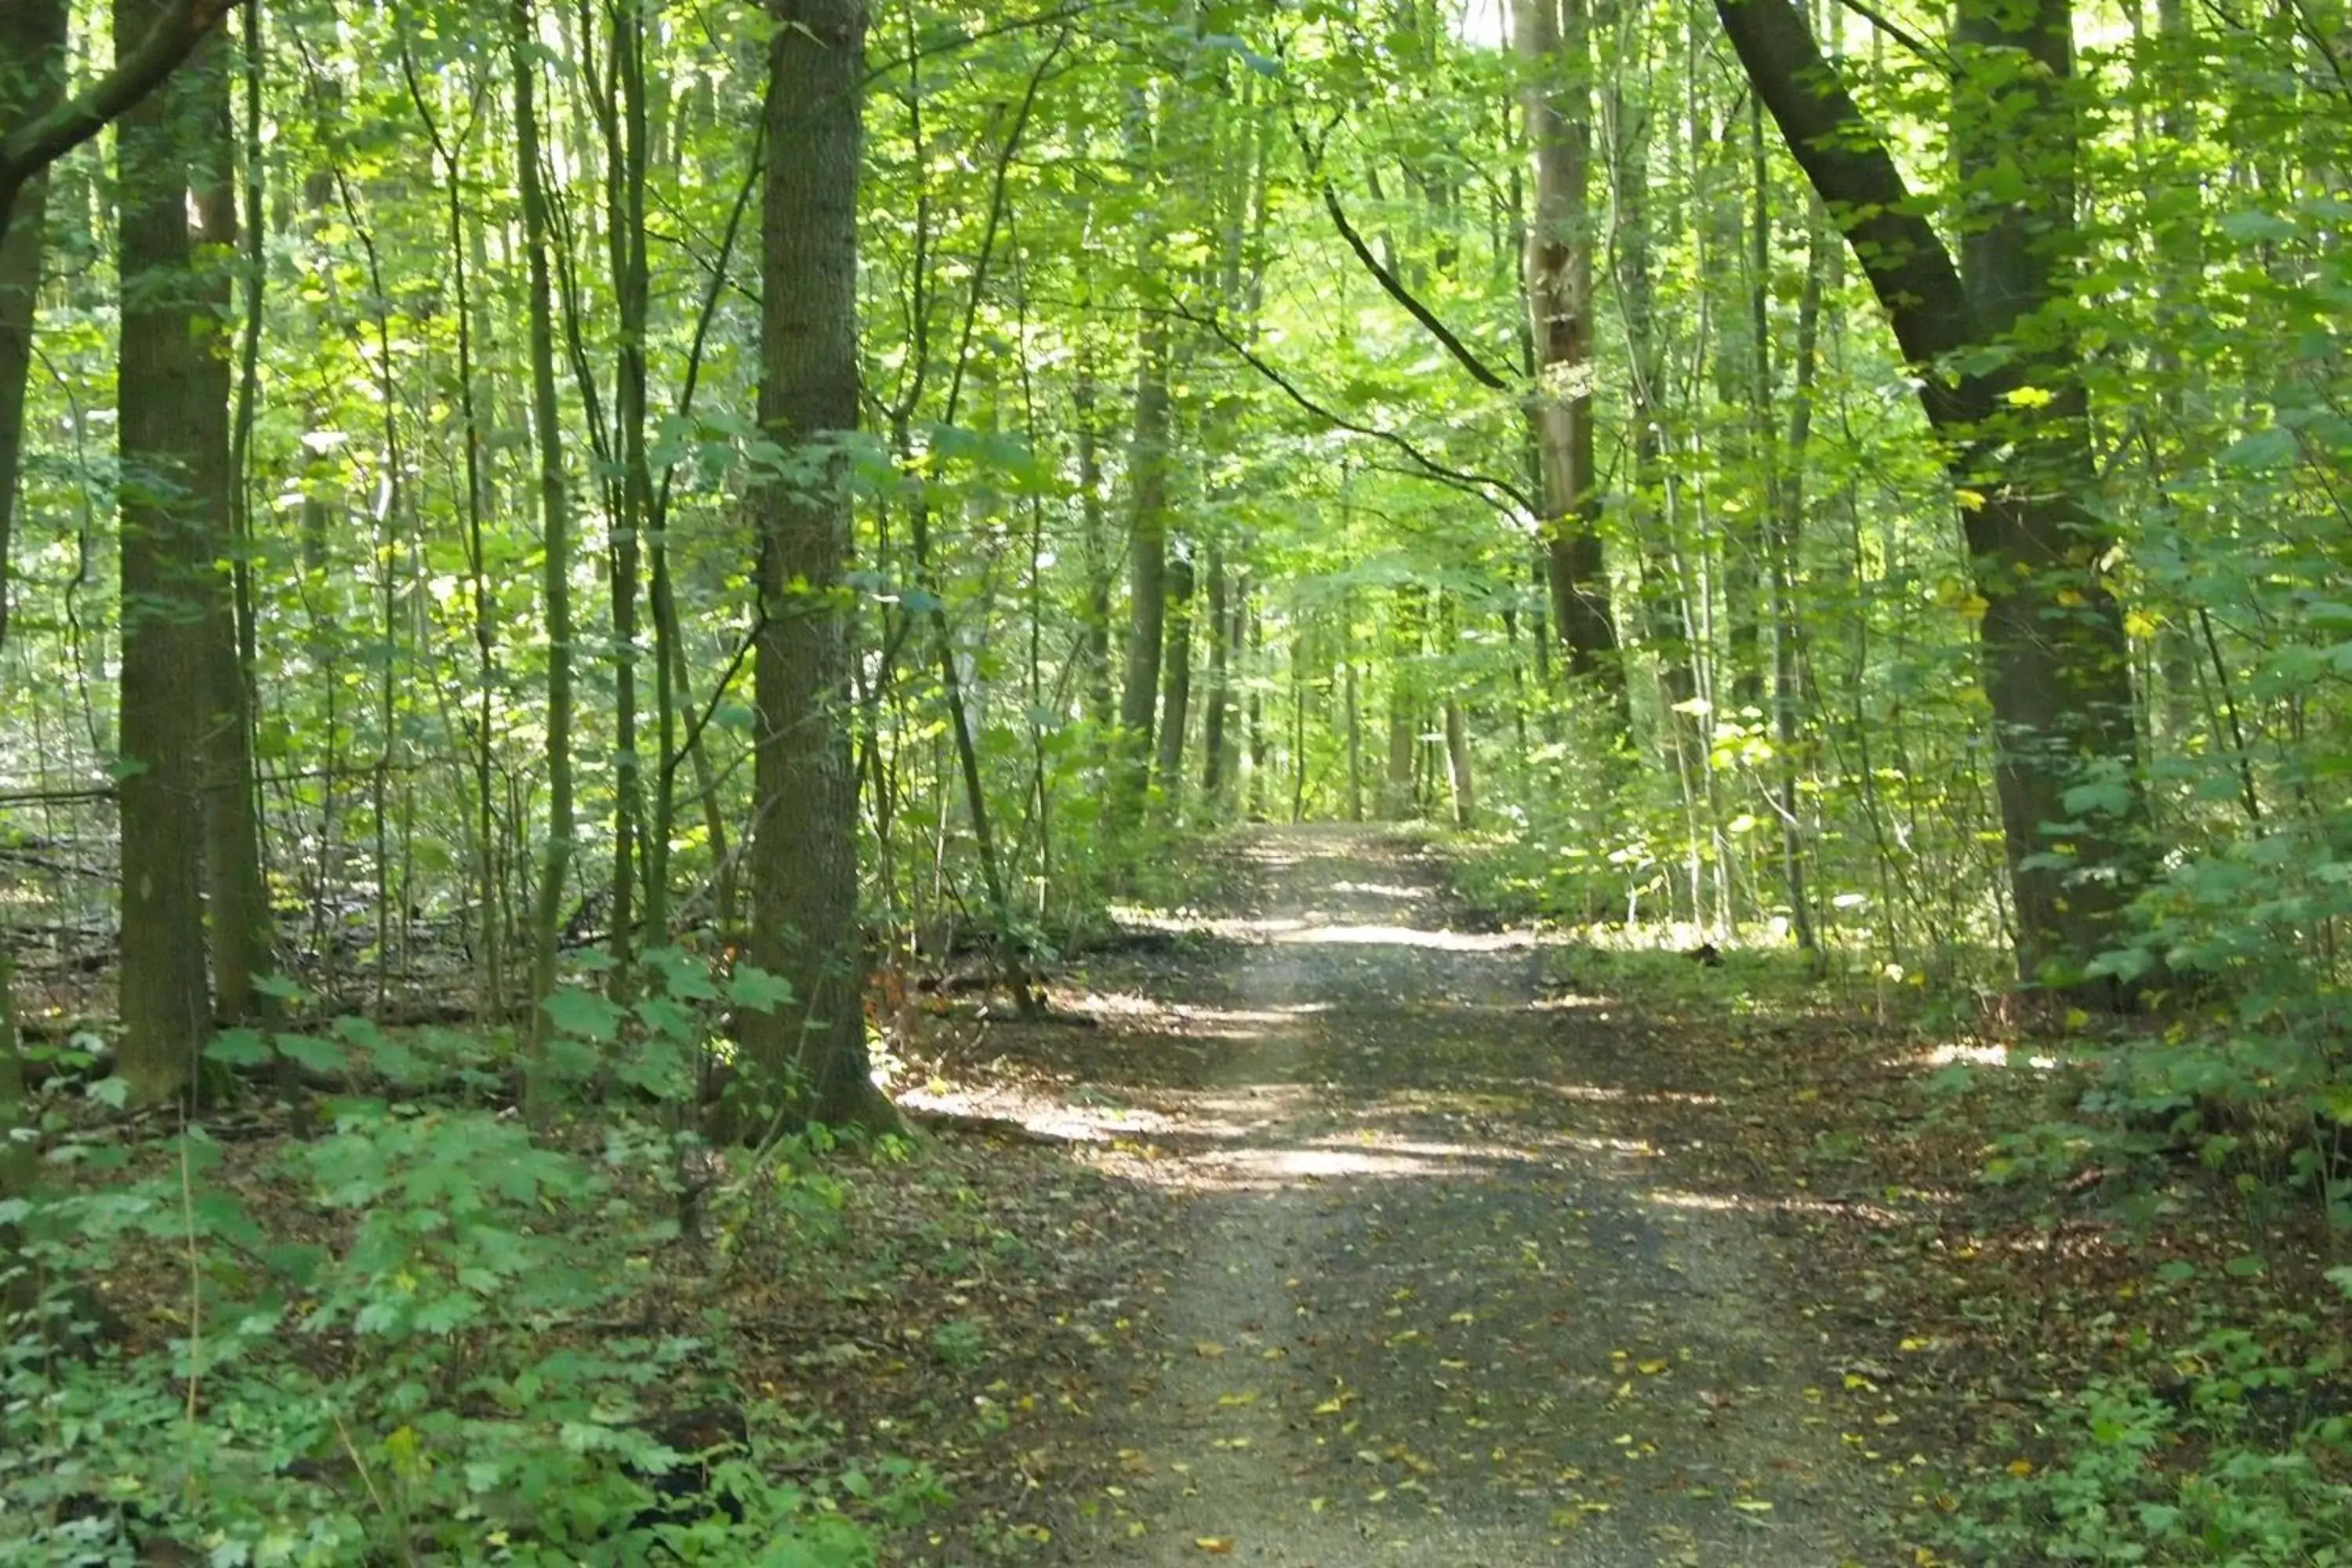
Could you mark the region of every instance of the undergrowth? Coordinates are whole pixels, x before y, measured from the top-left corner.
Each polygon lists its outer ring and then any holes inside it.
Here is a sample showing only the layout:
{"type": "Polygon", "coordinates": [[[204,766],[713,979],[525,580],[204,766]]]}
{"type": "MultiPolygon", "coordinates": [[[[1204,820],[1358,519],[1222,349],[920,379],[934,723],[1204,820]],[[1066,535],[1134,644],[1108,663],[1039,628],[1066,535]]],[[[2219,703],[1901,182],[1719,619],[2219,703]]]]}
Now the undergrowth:
{"type": "MultiPolygon", "coordinates": [[[[4,1284],[17,1310],[0,1346],[0,1561],[65,1564],[625,1563],[647,1560],[846,1568],[873,1562],[875,1531],[903,1524],[940,1495],[914,1463],[852,1464],[822,1423],[739,1385],[723,1310],[677,1301],[681,1275],[725,1263],[729,1232],[750,1209],[726,1196],[757,1189],[766,1226],[835,1207],[820,1129],[751,1157],[702,1148],[690,1131],[691,1068],[730,992],[675,953],[664,985],[625,1012],[583,991],[550,1010],[569,1029],[557,1051],[583,1114],[536,1136],[507,1110],[447,1095],[455,1041],[424,1050],[354,1022],[319,1036],[229,1034],[212,1051],[215,1068],[287,1059],[355,1086],[327,1100],[328,1129],[229,1169],[223,1144],[201,1125],[141,1146],[53,1094],[46,1118],[48,1179],[37,1196],[0,1206],[21,1242],[4,1284]]],[[[500,1063],[476,1059],[467,1070],[496,1081],[500,1063]]]]}

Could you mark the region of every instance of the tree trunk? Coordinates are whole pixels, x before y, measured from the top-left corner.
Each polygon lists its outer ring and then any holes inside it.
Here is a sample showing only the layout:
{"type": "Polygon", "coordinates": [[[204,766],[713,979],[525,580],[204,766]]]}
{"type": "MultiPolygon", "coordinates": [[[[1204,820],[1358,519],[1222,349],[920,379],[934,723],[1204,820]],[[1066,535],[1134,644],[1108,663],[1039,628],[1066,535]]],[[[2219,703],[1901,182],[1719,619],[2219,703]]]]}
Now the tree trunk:
{"type": "Polygon", "coordinates": [[[1116,565],[1107,536],[1097,415],[1097,391],[1091,356],[1080,357],[1073,395],[1076,438],[1086,597],[1082,616],[1082,656],[1085,672],[1086,711],[1099,731],[1108,735],[1115,719],[1111,682],[1110,634],[1112,592],[1116,565]]]}
{"type": "Polygon", "coordinates": [[[1547,573],[1553,618],[1565,647],[1570,678],[1606,692],[1623,728],[1625,698],[1599,527],[1601,501],[1595,455],[1592,345],[1593,274],[1588,209],[1591,142],[1590,27],[1583,0],[1516,0],[1515,37],[1527,84],[1522,94],[1534,163],[1535,205],[1524,257],[1525,284],[1538,366],[1531,403],[1542,483],[1540,525],[1548,546],[1547,573]]]}
{"type": "MultiPolygon", "coordinates": [[[[614,860],[611,885],[611,978],[616,999],[625,999],[633,988],[636,934],[634,849],[646,816],[637,737],[637,649],[642,534],[653,519],[655,498],[646,443],[647,381],[646,350],[650,293],[646,213],[647,163],[646,55],[644,10],[637,5],[614,5],[609,11],[615,34],[611,52],[620,102],[605,111],[609,252],[617,323],[614,414],[622,474],[614,489],[620,505],[611,531],[611,606],[614,643],[614,860]]],[[[649,940],[661,945],[667,932],[655,929],[649,940]]]]}
{"type": "MultiPolygon", "coordinates": [[[[47,181],[42,176],[27,183],[17,196],[14,221],[0,238],[0,653],[5,653],[7,626],[11,526],[21,471],[22,435],[46,224],[47,181]]],[[[62,97],[67,0],[28,0],[0,11],[0,57],[13,63],[0,77],[0,126],[39,115],[62,97]]],[[[34,1148],[13,1135],[25,1121],[25,1087],[13,994],[13,953],[0,942],[0,1205],[27,1194],[37,1173],[34,1148]]],[[[0,1289],[0,1309],[23,1308],[26,1277],[16,1276],[0,1289]]],[[[0,1226],[0,1276],[10,1276],[15,1227],[0,1226]]]]}
{"type": "Polygon", "coordinates": [[[1129,555],[1129,615],[1119,720],[1126,750],[1120,788],[1122,814],[1131,821],[1139,816],[1147,794],[1161,666],[1167,597],[1167,471],[1170,417],[1168,348],[1164,323],[1150,315],[1140,331],[1133,437],[1129,456],[1130,496],[1129,555]]]}
{"type": "Polygon", "coordinates": [[[1467,730],[1465,708],[1460,698],[1461,680],[1451,666],[1458,648],[1459,636],[1454,605],[1449,595],[1440,599],[1439,627],[1444,668],[1444,728],[1453,814],[1457,826],[1470,827],[1475,816],[1472,748],[1467,730]]]}
{"type": "Polygon", "coordinates": [[[1194,574],[1189,555],[1180,553],[1170,561],[1166,574],[1167,601],[1163,680],[1158,742],[1157,773],[1171,820],[1180,815],[1183,787],[1183,759],[1189,716],[1192,671],[1194,574]]]}
{"type": "MultiPolygon", "coordinates": [[[[207,706],[207,584],[219,522],[208,514],[205,397],[221,390],[205,378],[203,306],[188,224],[190,155],[205,133],[203,98],[187,76],[124,114],[120,125],[118,196],[121,318],[118,377],[121,629],[120,701],[121,890],[120,1074],[137,1105],[165,1101],[192,1089],[209,1017],[200,886],[204,818],[200,753],[207,706]]],[[[113,25],[117,38],[142,37],[163,10],[153,0],[114,0],[113,25]]]]}
{"type": "Polygon", "coordinates": [[[1214,811],[1221,803],[1229,772],[1227,762],[1229,715],[1232,709],[1229,585],[1223,545],[1212,543],[1208,552],[1209,690],[1204,717],[1202,791],[1208,809],[1214,811]]]}
{"type": "Polygon", "coordinates": [[[1385,820],[1403,820],[1417,814],[1414,786],[1414,761],[1418,732],[1414,673],[1419,651],[1419,616],[1417,590],[1407,584],[1396,588],[1392,628],[1394,649],[1389,672],[1387,747],[1379,815],[1385,820]]]}
{"type": "MultiPolygon", "coordinates": [[[[866,12],[862,0],[768,0],[777,27],[771,47],[763,247],[761,427],[793,458],[791,474],[764,476],[749,499],[759,529],[761,628],[756,653],[755,811],[749,873],[753,910],[749,959],[792,986],[784,1003],[742,1014],[742,1043],[755,1084],[801,1115],[835,1125],[893,1126],[896,1115],[872,1082],[864,1034],[856,909],[856,786],[847,729],[850,654],[845,574],[852,521],[845,441],[858,419],[856,203],[860,169],[866,12]]],[[[730,1132],[756,1132],[738,1113],[730,1132]]]]}
{"type": "MultiPolygon", "coordinates": [[[[2003,822],[2021,977],[2069,984],[2107,944],[2145,867],[2145,806],[2122,615],[2105,574],[2115,533],[2084,505],[2091,480],[2085,403],[2075,347],[2062,310],[2042,313],[2027,342],[1992,367],[1952,375],[1947,358],[2002,344],[2021,322],[2058,299],[2075,237],[2072,174],[2077,135],[2070,110],[2071,18],[2063,0],[2037,0],[2023,9],[1967,0],[1954,27],[1962,67],[1956,82],[1953,144],[1968,189],[1962,266],[1957,266],[1905,184],[1885,144],[1824,59],[1789,0],[1717,0],[1717,9],[1748,74],[1799,163],[1838,223],[1887,313],[1905,357],[1921,373],[1920,397],[1933,426],[1948,446],[1979,597],[1981,675],[1993,716],[1995,785],[2003,822]],[[1987,178],[1996,168],[2026,172],[2025,180],[1987,178]]],[[[2085,1001],[2116,1000],[2109,985],[2073,984],[2085,1001]]]]}
{"type": "Polygon", "coordinates": [[[203,421],[192,480],[198,513],[215,531],[204,543],[205,566],[198,579],[205,605],[204,638],[207,697],[201,741],[205,837],[203,849],[215,1016],[225,1022],[249,1022],[269,1010],[253,981],[274,973],[273,934],[261,860],[250,679],[240,637],[235,577],[213,563],[236,560],[243,550],[232,436],[231,274],[218,258],[236,254],[238,236],[230,62],[225,47],[215,43],[184,66],[172,90],[192,96],[191,124],[200,142],[191,149],[200,244],[215,258],[204,264],[197,280],[197,356],[190,418],[203,421]]]}
{"type": "Polygon", "coordinates": [[[556,393],[552,288],[548,258],[552,235],[541,167],[535,28],[530,0],[511,0],[509,47],[514,79],[516,149],[528,265],[533,433],[538,462],[543,542],[542,595],[549,642],[545,752],[549,777],[549,816],[533,912],[530,994],[526,1029],[530,1063],[526,1105],[533,1121],[544,1116],[546,1089],[537,1067],[548,1024],[544,1005],[555,988],[557,947],[575,835],[572,749],[572,698],[569,571],[572,553],[571,505],[556,393]]]}

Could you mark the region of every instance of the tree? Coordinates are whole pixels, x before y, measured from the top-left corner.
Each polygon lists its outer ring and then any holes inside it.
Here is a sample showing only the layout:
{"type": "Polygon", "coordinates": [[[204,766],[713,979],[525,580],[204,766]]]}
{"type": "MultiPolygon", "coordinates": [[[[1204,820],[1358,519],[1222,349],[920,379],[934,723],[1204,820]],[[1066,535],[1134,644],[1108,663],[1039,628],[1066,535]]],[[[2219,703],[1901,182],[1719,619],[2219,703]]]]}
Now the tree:
{"type": "Polygon", "coordinates": [[[1525,286],[1536,347],[1538,385],[1531,391],[1552,616],[1567,651],[1570,674],[1623,702],[1622,679],[1599,527],[1601,491],[1595,455],[1592,346],[1594,306],[1591,225],[1588,210],[1591,158],[1591,24],[1585,0],[1515,0],[1516,37],[1527,76],[1523,95],[1535,174],[1535,206],[1525,246],[1525,286]]]}
{"type": "Polygon", "coordinates": [[[546,760],[549,786],[548,821],[532,922],[530,1037],[536,1046],[547,1026],[543,1005],[555,988],[557,951],[575,833],[572,764],[572,670],[569,574],[572,555],[572,503],[555,381],[553,306],[550,250],[554,236],[543,184],[533,10],[530,0],[510,0],[508,38],[515,96],[515,148],[528,258],[531,408],[543,540],[542,598],[548,637],[546,760]]]}
{"type": "Polygon", "coordinates": [[[1717,0],[1717,13],[1755,89],[1853,251],[1921,380],[1920,396],[1960,499],[1981,614],[1982,679],[1994,723],[1994,773],[2007,851],[2021,974],[2075,974],[2115,940],[2116,917],[2139,880],[2144,805],[2122,611],[2106,575],[2116,531],[2085,504],[2091,485],[2086,401],[2063,289],[2075,241],[2070,14],[2065,0],[1966,0],[1957,16],[1953,139],[1965,192],[1958,266],[1902,179],[1881,133],[1867,121],[1787,0],[1717,0]]]}
{"type": "MultiPolygon", "coordinates": [[[[220,495],[209,474],[226,458],[209,448],[221,414],[205,400],[224,391],[206,372],[203,299],[189,223],[192,159],[206,132],[204,93],[185,76],[132,107],[121,120],[118,199],[121,323],[118,374],[121,629],[119,733],[121,839],[121,1073],[135,1103],[156,1104],[191,1088],[210,1019],[199,878],[204,826],[200,754],[209,700],[205,628],[220,495]]],[[[135,37],[159,16],[155,0],[114,0],[115,35],[135,37]]]]}
{"type": "Polygon", "coordinates": [[[748,958],[791,986],[789,999],[742,1016],[745,1058],[769,1092],[789,1092],[804,1116],[835,1125],[890,1126],[894,1114],[872,1082],[865,1043],[857,925],[856,786],[848,742],[849,618],[844,580],[851,525],[847,443],[858,426],[857,218],[866,15],[862,0],[769,0],[776,29],[770,46],[759,421],[772,447],[749,503],[759,538],[755,809],[749,870],[753,915],[748,958]]]}
{"type": "MultiPolygon", "coordinates": [[[[141,9],[144,31],[116,31],[117,40],[136,37],[142,41],[128,53],[119,53],[114,68],[71,100],[59,102],[55,95],[28,94],[26,112],[0,121],[0,239],[6,237],[22,192],[56,160],[100,132],[153,92],[242,0],[167,0],[141,9]]],[[[16,0],[16,40],[35,46],[12,59],[39,60],[38,42],[53,11],[48,0],[16,0]]]]}

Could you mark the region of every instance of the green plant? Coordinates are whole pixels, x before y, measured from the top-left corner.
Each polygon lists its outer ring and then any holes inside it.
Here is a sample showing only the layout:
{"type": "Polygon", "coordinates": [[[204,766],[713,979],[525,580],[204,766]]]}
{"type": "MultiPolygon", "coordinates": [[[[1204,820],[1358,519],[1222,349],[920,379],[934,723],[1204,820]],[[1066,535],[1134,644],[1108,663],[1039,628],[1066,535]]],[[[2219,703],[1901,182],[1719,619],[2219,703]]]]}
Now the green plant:
{"type": "Polygon", "coordinates": [[[222,1152],[196,1132],[178,1142],[170,1166],[130,1180],[121,1150],[68,1141],[58,1156],[102,1171],[106,1184],[0,1205],[0,1221],[24,1231],[20,1259],[39,1298],[0,1349],[0,1559],[123,1564],[166,1540],[225,1563],[331,1564],[360,1560],[592,1563],[635,1562],[656,1537],[681,1561],[845,1568],[872,1561],[860,1514],[898,1520],[939,1493],[908,1466],[875,1478],[843,1467],[822,1431],[753,1407],[748,1447],[705,1457],[672,1448],[658,1416],[680,1391],[711,1382],[709,1346],[694,1336],[619,1336],[599,1326],[646,1284],[678,1226],[658,1210],[676,1164],[668,1137],[616,1124],[593,1157],[540,1144],[518,1121],[488,1110],[355,1099],[337,1104],[331,1131],[312,1143],[289,1145],[260,1172],[260,1193],[215,1181],[222,1152]],[[91,1348],[95,1335],[78,1330],[108,1278],[167,1263],[182,1294],[154,1306],[170,1332],[152,1349],[91,1348]],[[257,1223],[256,1213],[307,1205],[318,1219],[292,1241],[257,1223]]]}
{"type": "MultiPolygon", "coordinates": [[[[2336,1568],[2352,1561],[2352,1428],[2336,1358],[2283,1363],[2253,1331],[2222,1327],[2184,1346],[2174,1360],[2183,1375],[2167,1384],[2129,1377],[2102,1378],[2053,1404],[2043,1434],[2055,1457],[2039,1468],[2021,1459],[2007,1473],[1966,1491],[1959,1512],[1940,1532],[1968,1561],[2231,1565],[2235,1568],[2336,1568]]],[[[2311,1325],[2282,1322],[2272,1326],[2290,1332],[2311,1325]]]]}

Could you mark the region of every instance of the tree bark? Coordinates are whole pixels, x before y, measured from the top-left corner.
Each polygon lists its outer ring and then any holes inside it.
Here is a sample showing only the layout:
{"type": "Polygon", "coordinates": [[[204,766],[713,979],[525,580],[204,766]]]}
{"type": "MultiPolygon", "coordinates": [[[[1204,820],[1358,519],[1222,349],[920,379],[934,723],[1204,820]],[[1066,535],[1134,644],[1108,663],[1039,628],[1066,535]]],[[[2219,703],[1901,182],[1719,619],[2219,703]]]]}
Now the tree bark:
{"type": "MultiPolygon", "coordinates": [[[[2105,949],[2145,868],[2145,805],[2121,610],[2105,574],[2116,536],[2084,504],[2091,482],[2084,390],[2062,294],[2074,241],[2072,174],[2077,133],[2065,100],[2071,71],[2071,18],[2063,0],[2006,8],[1997,0],[1966,0],[1956,23],[1955,151],[1968,191],[1959,264],[1934,233],[1887,152],[1787,0],[1717,0],[1717,10],[1748,75],[1886,310],[1903,354],[1919,372],[1922,406],[1947,447],[1980,600],[1980,670],[1993,716],[1995,772],[2014,908],[2020,975],[2073,985],[2082,967],[2105,949]],[[2010,342],[2015,347],[1990,369],[1948,363],[1955,356],[2010,342]]],[[[2111,986],[2080,984],[2084,1000],[2116,1000],[2111,986]]]]}
{"type": "Polygon", "coordinates": [[[1166,573],[1167,606],[1164,635],[1163,676],[1156,773],[1172,820],[1180,812],[1183,788],[1183,759],[1190,713],[1195,574],[1189,555],[1180,554],[1169,562],[1166,573]]]}
{"type": "Polygon", "coordinates": [[[572,755],[572,675],[569,570],[572,553],[571,504],[556,391],[552,286],[548,259],[551,226],[541,165],[534,19],[530,0],[511,0],[508,44],[514,81],[516,155],[528,259],[531,417],[538,465],[543,545],[542,597],[549,641],[545,752],[549,778],[549,816],[533,912],[526,1106],[534,1122],[544,1116],[546,1088],[537,1066],[549,1022],[543,1005],[555,990],[557,949],[575,835],[572,755]]]}
{"type": "Polygon", "coordinates": [[[1167,593],[1167,472],[1170,422],[1168,346],[1164,323],[1156,316],[1148,316],[1140,332],[1133,434],[1129,455],[1130,498],[1129,624],[1119,718],[1126,748],[1121,785],[1123,813],[1131,820],[1139,816],[1148,789],[1165,629],[1167,593]]]}
{"type": "MultiPolygon", "coordinates": [[[[52,94],[32,112],[0,121],[0,241],[6,237],[23,190],[59,157],[91,138],[154,92],[241,0],[159,0],[153,4],[115,7],[118,24],[131,12],[137,31],[116,30],[117,59],[112,68],[68,102],[52,94]]],[[[24,23],[37,26],[50,0],[9,0],[9,9],[23,13],[24,23]]],[[[37,58],[26,55],[10,57],[17,60],[37,58]]]]}
{"type": "MultiPolygon", "coordinates": [[[[206,393],[201,303],[188,221],[190,155],[204,132],[202,101],[184,79],[122,115],[119,148],[118,213],[121,317],[118,374],[121,631],[120,710],[121,866],[119,1071],[136,1104],[162,1103],[192,1089],[209,1020],[199,867],[204,822],[200,752],[206,703],[206,588],[219,522],[205,513],[217,499],[205,487],[206,393]]],[[[140,37],[160,16],[155,0],[114,0],[115,36],[140,37]]]]}
{"type": "Polygon", "coordinates": [[[197,515],[210,529],[196,582],[204,605],[203,641],[207,697],[200,742],[204,777],[204,865],[215,1017],[224,1022],[249,1022],[267,1012],[266,1000],[253,982],[276,971],[271,922],[261,861],[250,680],[240,636],[235,576],[218,564],[241,558],[231,412],[235,381],[229,333],[233,278],[223,258],[236,253],[238,236],[230,62],[225,46],[215,43],[187,63],[170,90],[188,94],[198,244],[210,258],[197,265],[194,321],[196,359],[188,418],[200,423],[191,479],[197,515]]]}
{"type": "MultiPolygon", "coordinates": [[[[7,626],[11,529],[21,470],[22,437],[44,238],[47,182],[37,176],[24,185],[16,200],[16,221],[0,235],[0,653],[5,651],[7,626]]],[[[0,58],[15,63],[0,76],[0,124],[40,118],[61,100],[68,19],[66,0],[29,0],[0,12],[0,58]]],[[[25,1088],[13,994],[13,954],[0,943],[0,1204],[26,1195],[37,1173],[33,1146],[13,1136],[25,1121],[25,1088]]],[[[0,1288],[0,1309],[25,1308],[26,1276],[0,1288]]],[[[10,1274],[16,1228],[0,1226],[0,1274],[10,1274]]]]}
{"type": "Polygon", "coordinates": [[[1593,271],[1588,206],[1591,145],[1590,28],[1584,0],[1516,0],[1515,37],[1526,79],[1523,99],[1534,163],[1534,209],[1524,256],[1525,286],[1536,351],[1537,384],[1530,393],[1542,483],[1540,527],[1547,543],[1547,573],[1553,618],[1565,647],[1570,678],[1605,691],[1624,726],[1624,691],[1599,525],[1601,503],[1595,453],[1592,345],[1593,271]]]}
{"type": "Polygon", "coordinates": [[[777,27],[771,47],[763,238],[761,426],[787,460],[761,478],[749,500],[759,529],[761,628],[756,651],[755,816],[750,851],[751,962],[790,984],[791,998],[771,1009],[742,1014],[742,1044],[756,1081],[791,1112],[833,1125],[891,1126],[897,1118],[872,1081],[864,1033],[856,910],[856,786],[849,740],[849,608],[844,578],[850,547],[851,508],[845,440],[858,424],[857,213],[866,11],[861,0],[768,0],[777,27]]]}

